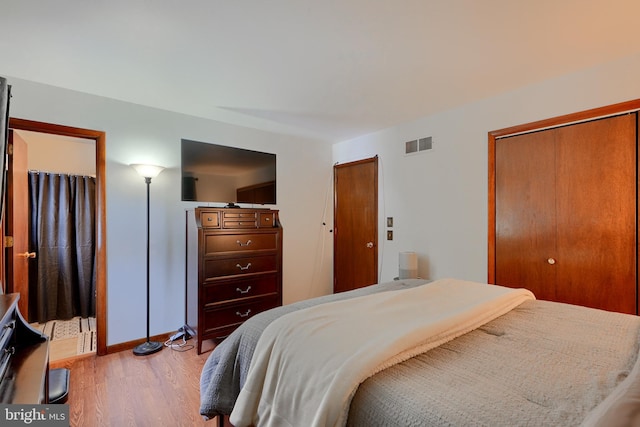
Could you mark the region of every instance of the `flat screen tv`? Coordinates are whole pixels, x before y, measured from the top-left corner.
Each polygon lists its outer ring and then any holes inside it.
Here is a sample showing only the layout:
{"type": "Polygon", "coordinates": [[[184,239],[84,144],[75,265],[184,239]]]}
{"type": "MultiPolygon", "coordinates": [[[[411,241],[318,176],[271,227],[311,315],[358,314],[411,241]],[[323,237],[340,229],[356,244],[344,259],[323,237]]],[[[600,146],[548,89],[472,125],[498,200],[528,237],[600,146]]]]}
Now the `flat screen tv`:
{"type": "Polygon", "coordinates": [[[269,153],[203,142],[181,139],[181,159],[182,201],[194,201],[204,203],[223,203],[231,207],[238,206],[235,204],[268,205],[276,204],[276,155],[269,153]]]}

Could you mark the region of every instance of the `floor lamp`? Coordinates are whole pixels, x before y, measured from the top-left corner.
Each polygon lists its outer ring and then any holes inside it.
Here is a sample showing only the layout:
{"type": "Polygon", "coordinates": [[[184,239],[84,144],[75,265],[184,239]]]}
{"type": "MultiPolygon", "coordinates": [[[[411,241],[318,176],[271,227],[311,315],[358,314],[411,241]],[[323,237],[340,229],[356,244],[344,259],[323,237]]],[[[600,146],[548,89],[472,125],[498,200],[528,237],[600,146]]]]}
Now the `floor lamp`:
{"type": "Polygon", "coordinates": [[[150,246],[149,242],[150,232],[150,196],[150,187],[151,179],[156,177],[164,168],[159,166],[140,164],[133,164],[131,165],[140,176],[144,177],[147,188],[147,226],[146,259],[146,307],[147,311],[146,316],[146,341],[133,349],[133,353],[139,356],[148,355],[160,351],[163,347],[162,343],[150,341],[150,322],[149,318],[150,306],[149,293],[150,295],[150,280],[149,276],[150,254],[150,246]]]}

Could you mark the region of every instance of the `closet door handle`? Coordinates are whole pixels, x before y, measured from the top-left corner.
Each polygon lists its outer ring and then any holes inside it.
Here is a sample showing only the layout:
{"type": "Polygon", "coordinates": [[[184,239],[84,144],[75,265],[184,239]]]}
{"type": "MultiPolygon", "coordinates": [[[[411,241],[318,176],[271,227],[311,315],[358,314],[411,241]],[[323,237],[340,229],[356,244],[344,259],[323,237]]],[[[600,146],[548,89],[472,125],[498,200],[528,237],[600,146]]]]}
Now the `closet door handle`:
{"type": "Polygon", "coordinates": [[[553,265],[557,262],[556,261],[554,258],[550,257],[547,260],[548,264],[553,265]]]}
{"type": "Polygon", "coordinates": [[[23,253],[17,254],[18,257],[31,258],[36,258],[36,253],[34,252],[27,252],[23,253]]]}

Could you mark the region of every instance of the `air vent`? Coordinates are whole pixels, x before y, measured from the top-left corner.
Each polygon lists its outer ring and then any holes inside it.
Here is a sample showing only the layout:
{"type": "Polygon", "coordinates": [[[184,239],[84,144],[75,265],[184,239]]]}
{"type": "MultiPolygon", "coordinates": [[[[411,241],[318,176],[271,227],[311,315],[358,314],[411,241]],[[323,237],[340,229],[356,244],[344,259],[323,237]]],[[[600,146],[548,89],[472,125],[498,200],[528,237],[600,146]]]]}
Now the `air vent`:
{"type": "Polygon", "coordinates": [[[418,151],[423,151],[432,149],[432,137],[426,137],[418,140],[418,151]]]}
{"type": "Polygon", "coordinates": [[[418,140],[413,140],[405,143],[405,154],[413,154],[418,152],[418,140]]]}
{"type": "Polygon", "coordinates": [[[412,155],[417,154],[421,152],[427,151],[432,149],[433,147],[432,137],[431,136],[422,138],[405,142],[405,155],[412,155]]]}

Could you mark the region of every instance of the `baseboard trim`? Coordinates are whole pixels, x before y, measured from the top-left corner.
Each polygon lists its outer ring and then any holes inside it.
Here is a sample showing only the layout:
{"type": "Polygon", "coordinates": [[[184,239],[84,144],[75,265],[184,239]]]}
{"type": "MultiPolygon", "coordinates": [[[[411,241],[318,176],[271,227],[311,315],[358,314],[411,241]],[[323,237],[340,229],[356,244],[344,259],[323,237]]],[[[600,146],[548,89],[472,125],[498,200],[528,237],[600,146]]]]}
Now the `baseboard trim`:
{"type": "MultiPolygon", "coordinates": [[[[110,354],[128,350],[131,350],[136,347],[136,346],[145,342],[147,338],[141,338],[139,339],[107,346],[106,350],[106,354],[110,354]]],[[[169,339],[169,337],[175,332],[167,332],[167,333],[156,335],[149,338],[150,341],[158,341],[163,343],[169,339]]]]}

